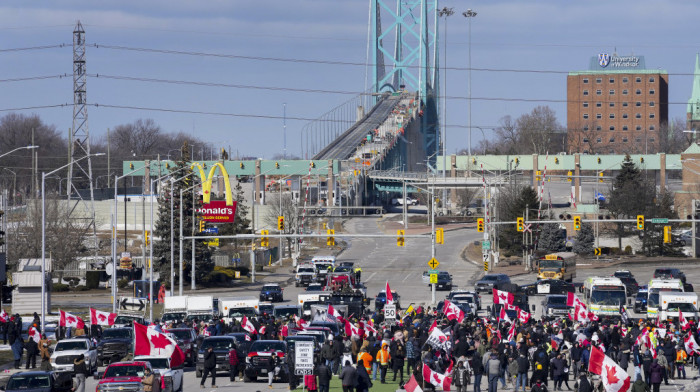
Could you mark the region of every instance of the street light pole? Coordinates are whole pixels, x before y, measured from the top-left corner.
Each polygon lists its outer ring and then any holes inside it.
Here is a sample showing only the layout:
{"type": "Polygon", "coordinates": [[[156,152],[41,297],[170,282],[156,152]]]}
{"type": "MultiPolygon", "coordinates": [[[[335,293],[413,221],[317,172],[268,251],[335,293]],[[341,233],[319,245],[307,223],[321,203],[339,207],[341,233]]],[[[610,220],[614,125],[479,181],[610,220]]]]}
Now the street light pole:
{"type": "Polygon", "coordinates": [[[472,138],[472,124],[472,112],[471,108],[472,98],[471,89],[472,91],[471,70],[472,66],[471,65],[471,20],[476,17],[477,13],[471,9],[466,10],[462,15],[468,19],[468,28],[469,32],[468,43],[468,112],[469,122],[468,124],[469,128],[468,151],[468,155],[471,156],[472,138]]]}
{"type": "MultiPolygon", "coordinates": [[[[446,181],[446,135],[447,113],[447,76],[447,18],[455,13],[454,8],[449,8],[445,7],[439,12],[439,16],[445,16],[444,29],[444,42],[443,79],[443,86],[442,95],[446,98],[443,98],[443,115],[442,138],[443,170],[443,181],[446,181]]],[[[447,189],[443,188],[443,200],[446,200],[447,189]]]]}
{"type": "MultiPolygon", "coordinates": [[[[97,153],[95,154],[86,155],[72,162],[62,166],[48,173],[42,172],[42,183],[41,187],[42,201],[42,252],[41,277],[41,323],[42,335],[45,330],[46,302],[46,260],[45,256],[46,250],[46,238],[45,228],[46,224],[45,205],[45,181],[46,177],[73,164],[89,157],[106,155],[103,153],[97,153]]],[[[38,146],[30,146],[28,147],[24,147],[21,149],[34,148],[38,146]]],[[[4,156],[19,149],[17,149],[2,155],[4,156]]]]}

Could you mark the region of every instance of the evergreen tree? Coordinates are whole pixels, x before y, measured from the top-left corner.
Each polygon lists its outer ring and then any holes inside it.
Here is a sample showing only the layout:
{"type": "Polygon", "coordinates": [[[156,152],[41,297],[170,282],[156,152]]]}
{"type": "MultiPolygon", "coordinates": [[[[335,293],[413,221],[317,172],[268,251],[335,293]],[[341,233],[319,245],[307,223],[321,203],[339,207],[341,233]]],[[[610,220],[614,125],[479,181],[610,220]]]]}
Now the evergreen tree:
{"type": "MultiPolygon", "coordinates": [[[[249,208],[246,204],[246,200],[244,196],[244,192],[239,180],[232,190],[234,200],[236,201],[236,211],[234,221],[233,223],[227,223],[219,225],[219,234],[224,235],[247,234],[251,234],[251,221],[249,217],[249,208]]],[[[232,246],[235,252],[239,252],[239,246],[244,245],[246,242],[242,240],[236,240],[232,239],[226,240],[221,239],[221,243],[222,247],[226,245],[232,246]]]]}
{"type": "MultiPolygon", "coordinates": [[[[160,196],[158,201],[159,217],[155,224],[154,243],[154,267],[160,274],[161,282],[169,282],[170,278],[171,240],[172,235],[174,258],[173,262],[175,273],[175,287],[179,281],[179,271],[180,211],[182,207],[182,214],[183,236],[199,235],[197,213],[192,213],[202,206],[202,200],[197,191],[198,186],[188,189],[197,183],[196,175],[191,168],[189,145],[185,143],[182,148],[182,159],[176,163],[170,172],[178,172],[173,176],[177,178],[187,177],[175,183],[173,187],[173,195],[170,194],[170,185],[169,181],[164,181],[164,188],[160,190],[160,196]],[[171,232],[171,220],[170,201],[173,197],[173,229],[171,232]],[[180,193],[183,189],[182,200],[182,206],[180,206],[180,193]]],[[[195,280],[197,284],[206,283],[207,276],[213,269],[214,265],[209,247],[201,240],[195,240],[195,280]]],[[[191,280],[192,240],[183,240],[183,286],[188,285],[191,280]]]]}
{"type": "MultiPolygon", "coordinates": [[[[629,155],[626,155],[620,170],[614,181],[614,185],[610,191],[608,208],[615,219],[622,219],[633,218],[637,215],[643,214],[647,207],[654,204],[655,192],[655,185],[651,182],[646,180],[643,173],[639,170],[629,155]]],[[[616,222],[612,231],[618,238],[618,247],[622,248],[622,238],[632,234],[636,234],[636,224],[616,222]]]]}
{"type": "MultiPolygon", "coordinates": [[[[498,216],[501,221],[516,221],[517,217],[523,217],[527,208],[529,217],[525,220],[533,220],[537,219],[537,211],[539,203],[536,191],[532,187],[513,185],[505,188],[501,190],[496,201],[496,207],[498,210],[498,216]]],[[[506,251],[515,254],[522,251],[522,233],[517,231],[516,224],[498,228],[500,247],[506,251]]]]}
{"type": "Polygon", "coordinates": [[[663,227],[670,224],[657,224],[651,223],[651,218],[659,218],[678,219],[677,213],[674,210],[674,200],[671,192],[663,192],[653,199],[652,204],[648,205],[643,214],[645,215],[645,222],[644,229],[642,233],[642,250],[645,255],[650,256],[654,256],[658,255],[665,256],[679,256],[683,254],[680,244],[671,242],[666,244],[663,241],[663,227]]]}
{"type": "Polygon", "coordinates": [[[566,239],[562,235],[559,225],[554,223],[549,223],[541,225],[538,242],[537,243],[538,250],[550,253],[564,251],[566,244],[566,239]]]}
{"type": "Polygon", "coordinates": [[[593,228],[590,223],[582,223],[581,230],[578,232],[572,251],[577,254],[582,256],[589,255],[593,253],[593,247],[595,239],[593,228]]]}

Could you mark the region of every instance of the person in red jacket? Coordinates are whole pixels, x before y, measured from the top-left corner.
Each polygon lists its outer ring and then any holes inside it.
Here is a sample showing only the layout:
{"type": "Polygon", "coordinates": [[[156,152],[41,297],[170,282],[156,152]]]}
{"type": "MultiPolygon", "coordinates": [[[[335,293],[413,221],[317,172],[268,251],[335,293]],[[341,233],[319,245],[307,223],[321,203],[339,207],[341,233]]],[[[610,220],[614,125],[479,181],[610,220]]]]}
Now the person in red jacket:
{"type": "Polygon", "coordinates": [[[239,364],[239,360],[237,350],[233,347],[229,352],[230,377],[230,381],[234,383],[236,375],[240,372],[238,370],[239,364]]]}

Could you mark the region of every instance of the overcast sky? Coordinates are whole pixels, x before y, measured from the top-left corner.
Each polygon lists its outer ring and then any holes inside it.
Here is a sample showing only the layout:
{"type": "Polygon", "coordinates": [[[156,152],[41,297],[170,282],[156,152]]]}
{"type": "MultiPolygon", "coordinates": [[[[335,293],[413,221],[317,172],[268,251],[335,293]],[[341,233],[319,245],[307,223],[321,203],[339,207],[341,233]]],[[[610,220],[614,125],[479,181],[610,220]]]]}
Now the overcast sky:
{"type": "MultiPolygon", "coordinates": [[[[366,63],[368,0],[236,0],[66,1],[34,2],[5,0],[0,7],[0,80],[66,74],[66,78],[1,83],[0,110],[72,103],[72,33],[76,20],[83,22],[89,44],[259,57],[366,63]],[[6,49],[68,44],[62,48],[14,51],[6,49]]],[[[472,68],[510,70],[506,72],[472,71],[472,126],[482,126],[487,135],[504,115],[516,117],[542,104],[553,107],[561,124],[566,125],[566,72],[587,69],[589,58],[602,52],[645,56],[647,68],[658,68],[669,71],[670,119],[685,117],[686,103],[690,95],[695,56],[700,47],[696,32],[699,1],[622,0],[618,1],[445,1],[440,6],[454,7],[456,12],[447,22],[447,67],[467,68],[468,38],[467,20],[460,13],[470,7],[479,14],[472,20],[472,68]],[[525,73],[512,70],[535,70],[552,72],[525,73]]],[[[87,69],[89,74],[267,87],[334,91],[339,93],[298,92],[226,87],[212,87],[119,80],[89,77],[87,101],[96,104],[280,117],[286,102],[288,117],[315,118],[353,96],[339,92],[362,92],[365,81],[365,67],[356,65],[299,63],[285,61],[180,55],[89,47],[87,51],[87,69]]],[[[183,131],[239,153],[267,158],[282,151],[282,119],[273,119],[89,107],[89,128],[93,137],[104,137],[106,129],[141,118],[152,118],[166,131],[183,131]]],[[[461,126],[448,128],[447,147],[449,154],[467,147],[467,71],[447,69],[447,96],[459,97],[448,102],[447,124],[461,126]]],[[[72,124],[72,107],[26,110],[67,133],[72,124]]],[[[287,121],[288,153],[300,155],[300,131],[305,121],[287,121]]],[[[474,129],[474,146],[482,136],[480,130],[474,129]]]]}

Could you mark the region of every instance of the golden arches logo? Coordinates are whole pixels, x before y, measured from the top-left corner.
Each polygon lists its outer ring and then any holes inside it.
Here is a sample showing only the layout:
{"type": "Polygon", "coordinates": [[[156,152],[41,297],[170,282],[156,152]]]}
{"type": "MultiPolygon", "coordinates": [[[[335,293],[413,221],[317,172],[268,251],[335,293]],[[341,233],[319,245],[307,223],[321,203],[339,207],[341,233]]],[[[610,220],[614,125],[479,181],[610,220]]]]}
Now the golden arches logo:
{"type": "Polygon", "coordinates": [[[212,182],[217,168],[219,168],[224,179],[226,206],[233,206],[233,199],[229,177],[227,171],[222,163],[215,163],[210,170],[208,176],[206,176],[203,167],[198,163],[193,163],[191,167],[193,169],[197,166],[202,183],[203,199],[203,203],[206,204],[210,203],[212,182]]]}

